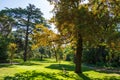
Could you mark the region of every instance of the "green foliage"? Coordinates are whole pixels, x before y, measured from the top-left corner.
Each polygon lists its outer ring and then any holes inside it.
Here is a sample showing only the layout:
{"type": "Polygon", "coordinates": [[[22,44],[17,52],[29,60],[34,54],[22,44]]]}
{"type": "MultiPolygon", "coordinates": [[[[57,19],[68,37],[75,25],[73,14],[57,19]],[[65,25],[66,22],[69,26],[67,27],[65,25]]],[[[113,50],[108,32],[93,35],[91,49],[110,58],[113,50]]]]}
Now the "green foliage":
{"type": "Polygon", "coordinates": [[[12,30],[12,28],[14,21],[12,18],[5,15],[2,15],[0,12],[0,35],[5,36],[3,37],[8,37],[10,34],[12,30]]]}
{"type": "Polygon", "coordinates": [[[108,66],[119,67],[120,67],[120,51],[118,50],[113,51],[115,50],[111,50],[111,52],[109,52],[108,59],[108,64],[107,62],[108,66]]]}
{"type": "Polygon", "coordinates": [[[6,38],[0,36],[0,63],[3,62],[7,62],[8,57],[7,50],[8,50],[7,47],[9,43],[9,40],[6,38]]]}
{"type": "Polygon", "coordinates": [[[75,54],[73,49],[72,49],[70,45],[68,45],[68,47],[67,45],[63,51],[64,57],[65,55],[65,60],[68,61],[73,61],[74,55],[75,54]]]}
{"type": "MultiPolygon", "coordinates": [[[[115,32],[116,25],[118,24],[120,19],[118,21],[117,17],[119,16],[120,9],[118,9],[119,5],[120,2],[117,0],[118,1],[106,0],[89,0],[89,2],[85,4],[84,3],[85,0],[56,0],[58,1],[51,0],[47,0],[54,4],[54,9],[53,11],[55,15],[54,20],[54,22],[62,36],[68,37],[64,39],[67,40],[71,40],[72,37],[72,41],[75,41],[77,45],[76,46],[75,62],[76,66],[76,73],[81,72],[80,68],[81,62],[82,53],[83,47],[84,49],[83,43],[88,41],[89,43],[90,41],[91,45],[95,44],[97,46],[98,43],[102,40],[108,42],[109,42],[109,38],[111,34],[115,32]],[[80,3],[83,2],[82,4],[80,3]]],[[[106,55],[104,56],[103,52],[101,52],[105,50],[101,50],[103,48],[99,48],[99,50],[93,50],[98,52],[93,52],[90,49],[90,59],[86,61],[88,61],[92,59],[92,57],[96,59],[91,62],[94,63],[97,61],[102,62],[106,61],[103,59],[107,56],[106,55]],[[91,55],[91,53],[92,53],[94,54],[91,55]],[[99,53],[100,50],[100,55],[99,53]]],[[[104,46],[104,44],[101,44],[101,46],[104,46]]]]}
{"type": "Polygon", "coordinates": [[[28,56],[28,52],[30,54],[32,52],[31,49],[31,44],[34,43],[32,40],[30,40],[29,36],[32,32],[33,34],[33,29],[35,29],[35,26],[38,24],[42,24],[47,27],[49,27],[47,24],[46,20],[44,19],[43,14],[40,9],[35,7],[34,5],[30,4],[28,4],[30,5],[25,8],[24,9],[19,7],[20,8],[7,8],[3,10],[0,11],[1,16],[2,15],[5,15],[12,18],[15,22],[13,27],[15,27],[16,31],[14,33],[16,39],[14,40],[19,40],[19,41],[18,45],[20,46],[18,50],[24,49],[24,55],[23,53],[24,59],[24,61],[26,61],[28,56]],[[22,45],[23,41],[22,43],[22,40],[26,41],[24,43],[24,45],[22,45]],[[20,47],[24,47],[22,48],[20,48],[20,47]]]}
{"type": "Polygon", "coordinates": [[[113,50],[109,48],[107,48],[103,45],[98,46],[100,47],[94,48],[84,49],[83,54],[83,62],[86,63],[90,64],[94,64],[98,66],[104,66],[119,67],[120,65],[119,66],[120,62],[120,60],[119,62],[120,58],[120,54],[119,50],[113,50]]]}

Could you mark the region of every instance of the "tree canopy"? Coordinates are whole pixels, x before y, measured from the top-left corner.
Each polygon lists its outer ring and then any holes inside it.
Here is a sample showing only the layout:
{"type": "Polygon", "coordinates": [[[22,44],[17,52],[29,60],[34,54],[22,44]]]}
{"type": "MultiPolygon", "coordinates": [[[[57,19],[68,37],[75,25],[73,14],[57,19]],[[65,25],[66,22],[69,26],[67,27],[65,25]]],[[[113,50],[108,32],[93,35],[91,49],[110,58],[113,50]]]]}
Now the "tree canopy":
{"type": "Polygon", "coordinates": [[[28,49],[30,47],[29,44],[30,42],[29,41],[30,39],[29,34],[32,34],[33,33],[33,29],[35,29],[35,25],[38,24],[42,24],[47,27],[49,27],[49,25],[47,25],[47,23],[43,16],[43,14],[40,10],[40,9],[35,7],[34,5],[30,4],[28,4],[30,5],[25,8],[24,9],[19,7],[20,8],[6,8],[6,9],[1,11],[0,13],[1,15],[5,15],[9,17],[10,17],[15,21],[14,26],[11,26],[16,29],[17,35],[18,37],[25,40],[24,46],[23,47],[24,51],[23,56],[24,54],[24,61],[28,60],[27,59],[28,49]]]}
{"type": "Polygon", "coordinates": [[[78,73],[82,73],[81,66],[80,66],[82,61],[81,59],[82,57],[83,43],[88,42],[94,44],[95,41],[97,44],[101,42],[108,42],[109,39],[108,38],[110,34],[110,33],[114,33],[115,31],[116,26],[119,22],[119,15],[118,15],[120,10],[118,9],[119,5],[118,6],[119,1],[105,0],[88,0],[90,1],[86,4],[82,3],[81,4],[82,0],[57,0],[57,3],[56,1],[48,0],[52,2],[54,6],[54,10],[53,11],[55,15],[54,18],[54,22],[59,31],[63,36],[66,35],[66,36],[70,35],[70,38],[74,38],[71,40],[75,40],[76,44],[75,62],[76,66],[75,72],[78,73]]]}

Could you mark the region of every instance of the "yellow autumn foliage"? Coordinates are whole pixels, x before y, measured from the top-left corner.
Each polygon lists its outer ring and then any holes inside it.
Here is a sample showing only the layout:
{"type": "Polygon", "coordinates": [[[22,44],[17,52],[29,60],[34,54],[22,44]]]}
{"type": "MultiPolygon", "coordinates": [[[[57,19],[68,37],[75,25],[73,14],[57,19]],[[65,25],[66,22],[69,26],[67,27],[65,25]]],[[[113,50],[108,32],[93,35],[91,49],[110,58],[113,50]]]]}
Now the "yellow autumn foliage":
{"type": "Polygon", "coordinates": [[[17,45],[15,43],[11,43],[8,45],[9,55],[8,54],[10,61],[11,65],[12,63],[12,61],[15,55],[15,51],[17,50],[17,45]]]}
{"type": "Polygon", "coordinates": [[[39,48],[41,46],[45,46],[50,45],[51,42],[57,39],[58,39],[58,35],[56,34],[51,30],[43,25],[36,25],[36,29],[34,29],[33,34],[32,33],[31,37],[34,42],[34,45],[33,43],[32,48],[33,50],[39,48]]]}
{"type": "Polygon", "coordinates": [[[11,43],[8,45],[8,49],[11,51],[16,51],[17,49],[17,45],[15,43],[11,43]]]}

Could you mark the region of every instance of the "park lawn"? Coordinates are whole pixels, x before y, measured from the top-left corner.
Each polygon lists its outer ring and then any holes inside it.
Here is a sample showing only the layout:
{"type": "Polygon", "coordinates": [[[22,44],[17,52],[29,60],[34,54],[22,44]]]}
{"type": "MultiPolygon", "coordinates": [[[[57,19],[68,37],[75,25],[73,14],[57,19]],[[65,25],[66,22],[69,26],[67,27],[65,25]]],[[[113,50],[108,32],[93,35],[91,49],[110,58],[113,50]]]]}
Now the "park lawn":
{"type": "MultiPolygon", "coordinates": [[[[24,63],[11,65],[9,64],[0,64],[0,80],[12,80],[14,76],[18,77],[22,77],[21,80],[24,78],[26,79],[24,80],[30,80],[28,79],[35,80],[47,80],[45,79],[50,80],[120,80],[120,74],[115,73],[111,73],[99,72],[89,68],[88,67],[83,65],[82,67],[83,73],[78,75],[74,73],[74,64],[72,62],[62,61],[59,63],[55,62],[55,60],[53,59],[47,59],[43,61],[31,61],[24,63]]],[[[17,80],[19,80],[18,78],[17,80]]]]}

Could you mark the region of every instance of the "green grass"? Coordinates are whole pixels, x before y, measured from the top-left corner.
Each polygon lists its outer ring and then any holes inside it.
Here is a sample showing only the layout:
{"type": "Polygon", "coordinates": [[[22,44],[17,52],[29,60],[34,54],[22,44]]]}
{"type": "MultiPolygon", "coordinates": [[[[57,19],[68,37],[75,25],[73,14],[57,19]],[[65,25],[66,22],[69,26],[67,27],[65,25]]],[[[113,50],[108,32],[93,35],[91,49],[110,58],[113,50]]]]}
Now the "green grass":
{"type": "Polygon", "coordinates": [[[86,66],[82,65],[83,74],[80,74],[78,75],[74,73],[74,64],[71,62],[61,61],[61,63],[56,63],[54,59],[47,59],[43,61],[29,61],[25,63],[23,63],[22,60],[20,64],[13,65],[7,64],[0,64],[0,80],[120,80],[120,74],[114,73],[106,73],[101,71],[99,72],[91,69],[86,66]]]}

